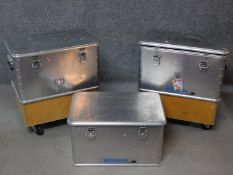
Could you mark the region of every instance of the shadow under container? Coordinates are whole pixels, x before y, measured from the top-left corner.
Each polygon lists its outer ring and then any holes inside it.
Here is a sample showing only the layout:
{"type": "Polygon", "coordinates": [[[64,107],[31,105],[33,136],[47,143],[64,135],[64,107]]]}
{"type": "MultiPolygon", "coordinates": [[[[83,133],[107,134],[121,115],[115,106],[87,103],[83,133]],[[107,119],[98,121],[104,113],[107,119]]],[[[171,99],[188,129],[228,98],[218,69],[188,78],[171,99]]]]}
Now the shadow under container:
{"type": "Polygon", "coordinates": [[[139,93],[129,92],[79,92],[74,94],[68,119],[68,124],[70,125],[71,129],[72,153],[74,165],[79,166],[156,166],[161,164],[162,160],[163,144],[164,126],[166,123],[166,119],[163,110],[159,94],[143,92],[139,93]]]}
{"type": "Polygon", "coordinates": [[[173,34],[155,33],[151,32],[146,38],[145,40],[139,42],[141,50],[140,67],[140,75],[139,90],[144,91],[150,91],[160,93],[166,117],[169,118],[201,124],[205,129],[209,129],[215,124],[216,112],[221,93],[221,89],[223,81],[224,72],[228,51],[219,48],[214,46],[219,43],[210,40],[206,41],[200,38],[192,36],[172,35],[173,34]]]}
{"type": "Polygon", "coordinates": [[[90,35],[81,29],[75,29],[77,30],[59,31],[37,34],[27,34],[12,36],[3,40],[8,51],[7,57],[9,66],[13,74],[13,78],[11,82],[17,97],[17,103],[19,108],[22,113],[25,123],[27,127],[35,126],[37,134],[43,134],[42,124],[62,119],[67,118],[71,101],[71,97],[74,92],[95,89],[99,87],[98,74],[98,42],[90,35]]]}

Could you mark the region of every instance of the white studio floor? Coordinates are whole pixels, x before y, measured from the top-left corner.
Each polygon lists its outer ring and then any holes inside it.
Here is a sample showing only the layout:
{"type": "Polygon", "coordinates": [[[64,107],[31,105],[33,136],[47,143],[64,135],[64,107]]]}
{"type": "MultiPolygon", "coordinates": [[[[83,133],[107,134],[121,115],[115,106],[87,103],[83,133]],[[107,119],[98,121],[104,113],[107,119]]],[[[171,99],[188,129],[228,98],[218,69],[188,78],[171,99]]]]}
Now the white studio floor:
{"type": "MultiPolygon", "coordinates": [[[[163,165],[159,167],[74,167],[72,164],[70,136],[69,128],[65,123],[55,126],[46,128],[44,136],[38,136],[24,127],[23,121],[16,107],[14,92],[10,85],[3,85],[0,85],[0,95],[0,175],[27,175],[31,174],[36,175],[69,175],[80,174],[87,175],[91,174],[100,175],[108,175],[112,174],[117,175],[133,174],[144,175],[150,174],[157,175],[231,175],[233,174],[233,86],[225,85],[223,91],[223,99],[218,110],[217,123],[214,129],[206,131],[197,127],[173,123],[168,123],[165,129],[165,133],[164,156],[163,165]]],[[[126,89],[127,91],[136,90],[137,85],[133,83],[113,83],[109,82],[103,86],[102,90],[110,89],[113,91],[119,91],[126,89]]]]}

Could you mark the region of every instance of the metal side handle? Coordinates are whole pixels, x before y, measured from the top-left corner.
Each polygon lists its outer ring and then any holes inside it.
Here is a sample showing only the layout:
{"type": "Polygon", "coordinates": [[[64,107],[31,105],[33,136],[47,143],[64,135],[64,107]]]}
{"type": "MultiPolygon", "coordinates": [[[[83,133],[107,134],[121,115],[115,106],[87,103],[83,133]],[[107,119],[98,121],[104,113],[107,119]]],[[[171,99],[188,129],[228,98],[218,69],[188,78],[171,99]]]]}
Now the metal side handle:
{"type": "Polygon", "coordinates": [[[14,69],[14,64],[12,59],[8,54],[7,56],[8,60],[8,64],[11,71],[15,70],[14,69]]]}

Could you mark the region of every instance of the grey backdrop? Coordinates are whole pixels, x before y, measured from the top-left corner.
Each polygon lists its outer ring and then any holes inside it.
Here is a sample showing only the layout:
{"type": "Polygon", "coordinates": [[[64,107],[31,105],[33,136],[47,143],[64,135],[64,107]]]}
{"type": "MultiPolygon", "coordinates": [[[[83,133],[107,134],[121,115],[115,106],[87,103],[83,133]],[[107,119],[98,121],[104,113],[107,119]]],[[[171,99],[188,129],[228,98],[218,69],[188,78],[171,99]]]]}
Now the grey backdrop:
{"type": "MultiPolygon", "coordinates": [[[[233,51],[233,0],[0,0],[0,36],[9,35],[13,33],[28,32],[42,32],[46,31],[79,28],[83,28],[95,35],[100,42],[100,72],[101,80],[107,80],[111,79],[116,80],[136,80],[138,77],[139,49],[136,42],[147,32],[154,29],[164,31],[190,33],[203,36],[221,38],[224,42],[224,46],[233,51]]],[[[10,72],[6,64],[5,56],[5,51],[0,43],[0,82],[9,82],[10,76],[10,72]]],[[[232,80],[233,70],[233,62],[231,58],[227,69],[225,79],[232,80]]]]}

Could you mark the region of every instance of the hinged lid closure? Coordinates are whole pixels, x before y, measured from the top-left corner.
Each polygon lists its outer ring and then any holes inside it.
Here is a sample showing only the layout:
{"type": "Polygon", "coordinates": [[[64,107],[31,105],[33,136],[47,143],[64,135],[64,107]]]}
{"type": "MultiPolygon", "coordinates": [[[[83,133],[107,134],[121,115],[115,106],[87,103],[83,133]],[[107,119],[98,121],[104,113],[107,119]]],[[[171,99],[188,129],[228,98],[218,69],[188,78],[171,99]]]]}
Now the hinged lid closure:
{"type": "MultiPolygon", "coordinates": [[[[68,124],[72,125],[81,126],[138,126],[142,127],[149,126],[162,125],[166,124],[166,120],[163,109],[161,101],[159,94],[152,92],[142,92],[138,93],[126,92],[113,92],[115,93],[107,92],[77,92],[73,97],[69,114],[68,120],[68,124]]],[[[138,132],[139,136],[145,135],[143,137],[147,134],[146,129],[141,128],[138,132]]]]}

